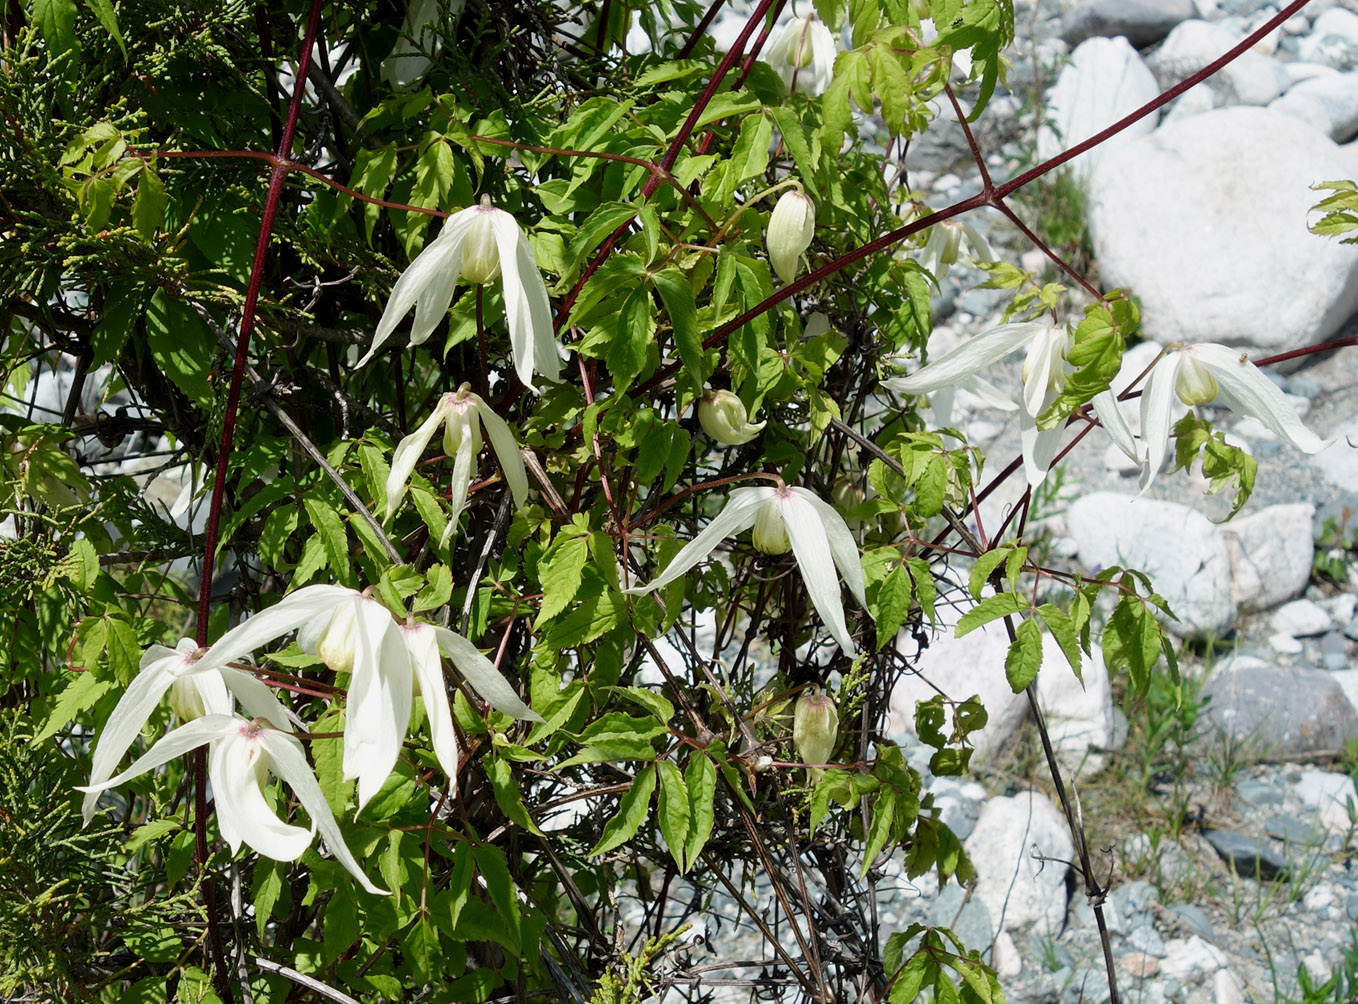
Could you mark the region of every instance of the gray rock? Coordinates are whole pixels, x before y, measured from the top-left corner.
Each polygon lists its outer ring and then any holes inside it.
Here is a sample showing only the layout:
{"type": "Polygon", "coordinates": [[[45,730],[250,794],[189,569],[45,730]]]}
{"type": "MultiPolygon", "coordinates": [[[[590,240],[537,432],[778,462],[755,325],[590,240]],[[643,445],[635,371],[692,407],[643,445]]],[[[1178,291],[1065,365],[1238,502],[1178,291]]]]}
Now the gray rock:
{"type": "Polygon", "coordinates": [[[1278,111],[1298,119],[1329,136],[1337,142],[1344,143],[1358,133],[1358,73],[1336,73],[1309,78],[1296,84],[1268,106],[1270,110],[1278,111]]]}
{"type": "Polygon", "coordinates": [[[1225,633],[1234,622],[1236,609],[1231,594],[1230,562],[1226,544],[1219,528],[1198,512],[1179,504],[1144,498],[1132,500],[1115,493],[1095,493],[1075,501],[1067,512],[1067,528],[1077,543],[1080,561],[1090,570],[1117,565],[1145,570],[1180,621],[1167,623],[1170,630],[1188,636],[1225,633]]]}
{"type": "Polygon", "coordinates": [[[1322,607],[1310,600],[1300,599],[1285,604],[1277,609],[1269,619],[1274,630],[1296,638],[1317,636],[1329,631],[1333,626],[1330,616],[1322,607]]]}
{"type": "Polygon", "coordinates": [[[1345,901],[1345,909],[1347,917],[1352,921],[1358,921],[1358,894],[1350,894],[1345,901]]]}
{"type": "Polygon", "coordinates": [[[1353,642],[1358,642],[1358,617],[1349,621],[1344,630],[1344,637],[1353,642]]]}
{"type": "Polygon", "coordinates": [[[1156,341],[1214,341],[1268,347],[1305,345],[1331,335],[1358,305],[1358,248],[1319,240],[1306,230],[1305,219],[1318,194],[1309,187],[1319,179],[1347,177],[1347,159],[1329,138],[1284,115],[1264,109],[1231,107],[1166,125],[1100,164],[1089,180],[1088,214],[1095,250],[1105,284],[1133,289],[1141,299],[1143,333],[1156,341]],[[1276,296],[1276,288],[1287,288],[1289,296],[1276,296]]]}
{"type": "Polygon", "coordinates": [[[1313,827],[1292,816],[1274,814],[1266,820],[1264,826],[1265,831],[1269,836],[1288,844],[1303,846],[1317,846],[1324,842],[1324,836],[1313,827]]]}
{"type": "Polygon", "coordinates": [[[1287,504],[1269,507],[1221,526],[1230,559],[1232,598],[1242,612],[1264,610],[1298,595],[1306,586],[1312,570],[1314,507],[1308,504],[1287,504]]]}
{"type": "Polygon", "coordinates": [[[1094,36],[1125,36],[1135,46],[1142,47],[1162,39],[1179,23],[1195,16],[1193,0],[1081,0],[1062,17],[1060,35],[1072,47],[1094,36]]]}
{"type": "MultiPolygon", "coordinates": [[[[1046,97],[1045,123],[1037,133],[1037,160],[1045,161],[1078,144],[1158,96],[1160,91],[1149,69],[1125,38],[1091,37],[1079,44],[1046,97]]],[[[1083,182],[1104,157],[1135,139],[1154,131],[1159,114],[1151,114],[1068,164],[1070,169],[1083,182]]]]}
{"type": "Polygon", "coordinates": [[[967,946],[981,948],[991,943],[994,933],[990,915],[984,903],[974,896],[966,900],[966,890],[952,882],[942,890],[930,910],[929,923],[933,926],[949,927],[967,946]]]}
{"type": "Polygon", "coordinates": [[[1164,941],[1152,926],[1143,926],[1132,931],[1128,934],[1126,940],[1128,945],[1135,950],[1156,958],[1163,958],[1166,952],[1164,941]]]}
{"type": "Polygon", "coordinates": [[[1358,44],[1343,36],[1332,34],[1318,35],[1314,34],[1298,41],[1297,53],[1300,58],[1342,71],[1347,71],[1358,68],[1358,44]]]}
{"type": "MultiPolygon", "coordinates": [[[[1209,22],[1195,19],[1185,21],[1175,27],[1161,47],[1148,57],[1147,62],[1162,90],[1177,84],[1215,60],[1240,41],[1241,35],[1209,22]]],[[[1240,105],[1265,105],[1281,95],[1290,83],[1286,71],[1272,58],[1254,50],[1248,50],[1202,83],[1213,93],[1217,106],[1240,105]]]]}
{"type": "Polygon", "coordinates": [[[1243,877],[1270,881],[1288,878],[1289,870],[1286,858],[1276,849],[1271,841],[1266,841],[1247,835],[1224,830],[1208,829],[1202,834],[1222,858],[1235,872],[1243,877]]]}
{"type": "Polygon", "coordinates": [[[1208,915],[1202,908],[1192,904],[1171,904],[1167,909],[1177,916],[1191,932],[1205,938],[1211,939],[1215,937],[1215,929],[1208,915]]]}
{"type": "Polygon", "coordinates": [[[1253,780],[1247,780],[1236,783],[1235,788],[1236,794],[1241,798],[1255,805],[1264,806],[1281,806],[1285,799],[1284,793],[1278,786],[1268,782],[1253,780]]]}
{"type": "Polygon", "coordinates": [[[978,872],[974,896],[985,904],[998,929],[1013,931],[1033,923],[1039,931],[1059,932],[1066,913],[1065,877],[1073,850],[1065,819],[1045,795],[1034,791],[1015,796],[991,799],[982,809],[975,829],[964,845],[978,872]],[[1033,857],[1034,851],[1049,860],[1039,861],[1033,857]]]}
{"type": "Polygon", "coordinates": [[[1200,695],[1208,700],[1201,717],[1210,728],[1203,741],[1208,744],[1226,739],[1243,747],[1242,752],[1258,756],[1340,749],[1349,738],[1358,738],[1358,717],[1333,674],[1313,668],[1274,666],[1254,657],[1235,657],[1205,685],[1200,695]]]}
{"type": "Polygon", "coordinates": [[[1172,939],[1166,943],[1166,956],[1161,962],[1160,972],[1163,976],[1184,983],[1194,980],[1202,974],[1213,973],[1227,964],[1227,957],[1218,947],[1195,935],[1187,939],[1172,939]]]}

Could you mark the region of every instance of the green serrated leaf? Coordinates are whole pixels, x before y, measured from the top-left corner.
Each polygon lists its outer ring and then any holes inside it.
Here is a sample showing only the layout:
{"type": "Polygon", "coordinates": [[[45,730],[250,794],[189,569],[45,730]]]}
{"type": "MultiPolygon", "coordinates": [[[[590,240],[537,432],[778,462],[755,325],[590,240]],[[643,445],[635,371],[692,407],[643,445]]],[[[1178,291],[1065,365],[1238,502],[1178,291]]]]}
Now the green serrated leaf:
{"type": "Polygon", "coordinates": [[[686,872],[690,862],[686,857],[686,848],[689,830],[690,810],[688,787],[678,767],[668,760],[658,762],[656,766],[659,783],[659,794],[657,806],[657,818],[662,835],[670,852],[681,872],[686,872]]]}
{"type": "Polygon", "coordinates": [[[960,638],[976,628],[1002,617],[1019,613],[1028,610],[1028,603],[1021,594],[1014,592],[1006,592],[981,600],[978,604],[959,619],[955,629],[955,637],[960,638]]]}
{"type": "Polygon", "coordinates": [[[1020,622],[1015,632],[1015,639],[1010,645],[1005,662],[1006,677],[1014,693],[1020,693],[1036,679],[1041,666],[1043,651],[1041,628],[1034,619],[1029,618],[1020,622]]]}
{"type": "Polygon", "coordinates": [[[627,792],[622,796],[617,813],[605,824],[600,840],[588,853],[589,857],[604,853],[631,839],[636,833],[646,816],[651,796],[657,784],[657,772],[654,764],[638,772],[627,792]]]}

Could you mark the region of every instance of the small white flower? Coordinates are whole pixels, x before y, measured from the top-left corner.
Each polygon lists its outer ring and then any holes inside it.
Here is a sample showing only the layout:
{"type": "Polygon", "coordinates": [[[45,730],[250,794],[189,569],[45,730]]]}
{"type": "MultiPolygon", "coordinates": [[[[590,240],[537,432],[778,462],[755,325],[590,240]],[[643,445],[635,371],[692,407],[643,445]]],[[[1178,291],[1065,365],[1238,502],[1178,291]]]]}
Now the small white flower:
{"type": "Polygon", "coordinates": [[[791,91],[799,80],[800,70],[810,69],[809,79],[801,80],[802,89],[810,96],[818,96],[826,90],[831,82],[837,51],[835,40],[828,28],[814,15],[792,18],[760,58],[778,72],[786,87],[791,91]]]}
{"type": "Polygon", "coordinates": [[[972,260],[986,262],[994,260],[993,252],[986,241],[970,223],[950,219],[939,223],[930,228],[928,240],[919,254],[918,263],[932,274],[937,282],[941,282],[947,275],[952,265],[958,261],[964,237],[970,248],[972,260]]]}
{"type": "MultiPolygon", "coordinates": [[[[90,786],[98,787],[110,778],[126,752],[136,740],[149,717],[168,692],[172,710],[182,723],[207,715],[230,715],[234,711],[232,693],[251,715],[281,722],[297,720],[277,700],[270,689],[251,674],[225,666],[199,665],[201,651],[192,639],[182,639],[174,650],[153,644],[140,660],[140,671],[127,688],[97,736],[93,752],[90,786]]],[[[93,817],[98,799],[97,793],[88,793],[83,801],[82,812],[86,825],[93,817]]]]}
{"type": "Polygon", "coordinates": [[[390,520],[399,505],[417,461],[435,435],[440,424],[444,425],[443,446],[446,454],[454,458],[454,467],[451,483],[451,510],[449,522],[444,534],[444,542],[450,537],[465,506],[471,482],[473,459],[481,452],[483,425],[517,507],[523,509],[528,491],[528,481],[522,455],[509,427],[479,395],[471,392],[465,382],[457,392],[442,395],[431,414],[419,428],[401,440],[394,451],[390,473],[386,486],[386,518],[390,520]]]}
{"type": "Polygon", "coordinates": [[[857,650],[846,626],[836,568],[855,599],[865,607],[865,584],[857,546],[840,513],[804,487],[743,487],[732,492],[725,507],[694,539],[684,546],[660,575],[647,584],[625,590],[628,594],[641,596],[678,579],[709,555],[721,541],[753,527],[753,545],[765,553],[778,554],[791,550],[797,560],[810,600],[833,637],[848,654],[857,650]]]}
{"type": "MultiPolygon", "coordinates": [[[[1282,391],[1239,350],[1215,343],[1179,345],[1166,351],[1152,368],[1141,397],[1141,428],[1142,444],[1140,485],[1142,493],[1149,488],[1164,461],[1176,416],[1182,415],[1183,407],[1218,402],[1237,414],[1255,418],[1280,439],[1310,455],[1322,451],[1333,441],[1323,440],[1304,425],[1282,391]]],[[[1101,420],[1106,410],[1099,409],[1101,420]]]]}
{"type": "Polygon", "coordinates": [[[815,208],[811,198],[799,191],[788,191],[781,196],[772,213],[766,234],[766,243],[770,261],[776,273],[785,284],[793,281],[796,277],[801,256],[809,246],[814,236],[815,218],[815,208]]]}
{"type": "Polygon", "coordinates": [[[976,377],[980,370],[1021,348],[1028,348],[1022,372],[1023,386],[1020,401],[1020,432],[1028,482],[1033,488],[1042,483],[1058,448],[1062,430],[1060,426],[1049,430],[1038,430],[1035,420],[1055,399],[1064,385],[1067,372],[1066,355],[1072,344],[1066,327],[1039,322],[1023,322],[1002,325],[972,337],[957,348],[908,377],[891,379],[887,384],[889,388],[904,393],[917,394],[962,387],[988,394],[992,388],[976,377]]]}
{"type": "Polygon", "coordinates": [[[700,425],[708,436],[719,443],[730,446],[745,444],[752,440],[766,424],[765,422],[751,423],[745,405],[737,395],[727,390],[718,390],[704,394],[698,408],[698,414],[700,425]]]}
{"type": "Polygon", "coordinates": [[[551,381],[559,380],[560,366],[547,291],[528,240],[511,214],[493,207],[485,196],[480,203],[449,216],[437,237],[416,257],[395,284],[369,350],[358,365],[363,366],[385,344],[413,305],[416,311],[409,344],[423,344],[447,312],[459,280],[485,284],[498,275],[502,276],[505,310],[515,368],[520,381],[531,390],[535,370],[551,381]]]}
{"type": "Polygon", "coordinates": [[[370,882],[350,852],[332,812],[296,738],[266,725],[259,719],[252,721],[234,715],[213,713],[188,723],[168,733],[121,775],[79,789],[90,797],[209,743],[208,773],[214,795],[219,831],[234,853],[243,842],[264,856],[277,860],[295,860],[308,848],[317,829],[335,858],[371,893],[384,895],[388,892],[370,882]],[[311,818],[310,829],[284,823],[269,807],[261,788],[271,771],[290,786],[311,818]]]}

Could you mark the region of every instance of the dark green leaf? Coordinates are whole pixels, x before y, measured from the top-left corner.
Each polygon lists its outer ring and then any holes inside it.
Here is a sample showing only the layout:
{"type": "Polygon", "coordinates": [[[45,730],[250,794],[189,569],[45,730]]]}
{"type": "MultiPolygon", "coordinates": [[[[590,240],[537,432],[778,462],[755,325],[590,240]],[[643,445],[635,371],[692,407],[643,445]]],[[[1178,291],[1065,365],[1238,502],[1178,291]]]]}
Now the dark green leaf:
{"type": "Polygon", "coordinates": [[[1041,629],[1036,621],[1030,618],[1020,622],[1015,632],[1016,637],[1009,647],[1005,662],[1006,677],[1013,691],[1019,693],[1035,680],[1041,667],[1043,652],[1041,629]]]}
{"type": "Polygon", "coordinates": [[[588,853],[591,857],[602,854],[631,839],[636,833],[647,813],[651,796],[656,786],[657,768],[653,765],[645,768],[636,775],[630,788],[621,798],[618,812],[605,824],[600,840],[588,853]]]}

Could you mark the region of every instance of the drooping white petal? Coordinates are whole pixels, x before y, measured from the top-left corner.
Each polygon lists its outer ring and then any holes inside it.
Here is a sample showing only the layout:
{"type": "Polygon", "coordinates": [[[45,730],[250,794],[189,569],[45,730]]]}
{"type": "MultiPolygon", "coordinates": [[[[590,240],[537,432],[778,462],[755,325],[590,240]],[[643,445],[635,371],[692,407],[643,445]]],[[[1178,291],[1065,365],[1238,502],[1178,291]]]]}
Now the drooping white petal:
{"type": "Polygon", "coordinates": [[[446,422],[451,405],[449,399],[453,396],[446,394],[440,397],[439,401],[427,419],[413,432],[402,439],[393,452],[391,467],[385,488],[386,497],[385,518],[388,522],[393,516],[405,492],[410,478],[420,458],[442,424],[446,422]]]}
{"type": "Polygon", "coordinates": [[[449,778],[456,780],[458,764],[458,750],[436,634],[432,625],[417,623],[400,626],[400,630],[409,656],[415,681],[425,706],[431,741],[436,758],[449,778]]]}
{"type": "MultiPolygon", "coordinates": [[[[781,509],[787,533],[811,602],[832,635],[846,653],[854,653],[856,649],[844,618],[841,592],[825,524],[819,511],[805,497],[809,492],[794,494],[795,489],[788,489],[786,494],[778,493],[768,503],[781,509]]],[[[859,576],[861,592],[861,568],[859,576]]]]}
{"type": "Polygon", "coordinates": [[[1180,407],[1174,390],[1181,358],[1178,352],[1171,351],[1166,353],[1155,363],[1148,376],[1141,398],[1141,439],[1145,451],[1140,478],[1140,489],[1143,494],[1150,486],[1163,464],[1176,412],[1180,407]]]}
{"type": "Polygon", "coordinates": [[[1304,425],[1285,395],[1258,367],[1244,359],[1239,351],[1215,343],[1202,343],[1184,347],[1182,353],[1195,359],[1217,378],[1222,400],[1237,414],[1254,417],[1281,439],[1307,454],[1317,453],[1329,446],[1333,440],[1324,440],[1304,425]]]}
{"type": "MultiPolygon", "coordinates": [[[[1065,424],[1059,424],[1052,429],[1042,430],[1037,427],[1036,418],[1025,409],[1019,409],[1020,437],[1026,475],[1030,488],[1036,489],[1044,482],[1060,445],[1065,424]]],[[[1043,402],[1044,409],[1056,397],[1054,392],[1043,402]]]]}
{"type": "Polygon", "coordinates": [[[277,604],[252,616],[224,634],[189,670],[195,673],[218,669],[251,653],[257,649],[304,625],[321,614],[332,611],[340,601],[357,595],[353,589],[323,584],[304,587],[286,596],[277,604]]]}
{"type": "Polygon", "coordinates": [[[243,719],[236,719],[236,727],[214,742],[208,758],[208,772],[215,800],[219,832],[235,853],[243,842],[259,853],[274,860],[286,861],[295,860],[311,845],[312,830],[284,823],[273,811],[263,796],[262,785],[267,776],[268,754],[256,735],[249,734],[257,728],[243,719]]]}
{"type": "Polygon", "coordinates": [[[1141,459],[1132,430],[1111,388],[1098,393],[1091,401],[1092,410],[1112,442],[1129,458],[1139,463],[1141,459]]]}
{"type": "Polygon", "coordinates": [[[526,502],[529,485],[522,454],[515,438],[507,423],[478,395],[472,394],[479,417],[499,463],[503,476],[511,491],[516,507],[522,509],[526,502]]]}
{"type": "Polygon", "coordinates": [[[431,625],[439,646],[449,657],[467,683],[494,708],[521,720],[542,721],[541,716],[522,701],[513,688],[491,661],[482,654],[468,639],[457,633],[437,625],[431,625]]]}
{"type": "Polygon", "coordinates": [[[662,587],[683,575],[708,556],[722,540],[735,535],[754,525],[760,507],[771,498],[776,489],[769,487],[746,487],[732,492],[725,507],[702,531],[683,547],[661,574],[646,585],[633,586],[622,591],[630,595],[641,595],[662,587]]]}
{"type": "Polygon", "coordinates": [[[360,810],[381,787],[394,768],[408,727],[412,701],[412,679],[409,655],[389,612],[376,601],[364,599],[360,604],[355,622],[355,652],[347,702],[342,768],[344,779],[358,779],[357,805],[360,810]]]}
{"type": "Polygon", "coordinates": [[[188,671],[188,657],[196,647],[186,638],[175,651],[160,645],[152,645],[141,659],[141,669],[121,697],[96,739],[89,787],[96,790],[87,794],[82,803],[82,814],[86,825],[93,818],[98,798],[97,791],[103,788],[129,747],[135,742],[148,719],[176,678],[188,671]],[[185,651],[186,641],[190,647],[185,651]]]}
{"type": "MultiPolygon", "coordinates": [[[[450,509],[449,518],[440,543],[445,545],[456,529],[468,497],[471,481],[472,464],[478,444],[475,440],[479,439],[468,430],[456,437],[457,443],[450,486],[450,509]]],[[[477,423],[475,410],[470,410],[464,414],[454,414],[450,417],[449,422],[477,423]]]]}
{"type": "Polygon", "coordinates": [[[957,383],[1021,347],[1048,330],[1048,325],[1038,322],[1023,322],[1002,325],[969,338],[955,349],[908,377],[893,380],[891,388],[904,393],[924,393],[957,383]]]}
{"type": "Polygon", "coordinates": [[[971,257],[978,262],[988,262],[996,260],[993,251],[986,240],[972,224],[960,221],[959,225],[962,229],[964,235],[971,248],[971,257]]]}
{"type": "Polygon", "coordinates": [[[423,331],[418,320],[410,341],[416,345],[427,339],[437,321],[449,305],[461,267],[462,244],[477,207],[469,207],[447,218],[438,235],[411,263],[397,280],[375,333],[371,347],[357,365],[362,367],[380,350],[412,307],[422,300],[425,305],[422,314],[426,326],[423,331]],[[435,294],[442,300],[441,308],[435,312],[436,303],[433,295],[425,300],[427,294],[435,294]]]}
{"type": "Polygon", "coordinates": [[[813,80],[808,92],[812,96],[823,94],[833,80],[833,71],[837,53],[837,46],[831,33],[824,23],[817,19],[813,19],[809,27],[810,41],[812,49],[812,58],[813,80]]]}
{"type": "Polygon", "coordinates": [[[559,380],[560,360],[556,350],[549,298],[534,256],[526,236],[509,213],[494,209],[492,221],[499,250],[506,317],[516,372],[521,382],[531,390],[537,391],[532,381],[534,369],[552,383],[559,380]]]}
{"type": "Polygon", "coordinates": [[[1043,325],[1043,330],[1030,342],[1024,366],[1024,377],[1023,400],[1029,414],[1035,417],[1041,414],[1049,403],[1047,399],[1050,392],[1063,382],[1064,354],[1068,346],[1068,338],[1063,327],[1043,325]]]}
{"type": "Polygon", "coordinates": [[[266,729],[259,734],[258,741],[263,743],[270,756],[273,771],[291,788],[307,812],[331,853],[357,880],[368,892],[378,895],[388,895],[387,891],[370,882],[349,850],[331,809],[299,745],[280,733],[266,729]]]}
{"type": "Polygon", "coordinates": [[[861,606],[866,607],[865,590],[865,579],[862,568],[859,549],[845,521],[836,508],[809,490],[801,487],[790,487],[789,492],[811,505],[821,520],[834,562],[851,593],[861,606]]]}
{"type": "Polygon", "coordinates": [[[204,744],[221,736],[240,719],[226,715],[208,715],[187,723],[167,733],[125,771],[101,782],[77,787],[79,791],[95,794],[119,785],[130,779],[164,764],[204,744]]]}

